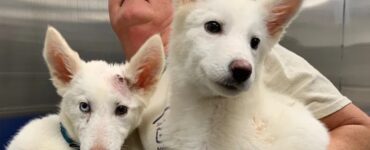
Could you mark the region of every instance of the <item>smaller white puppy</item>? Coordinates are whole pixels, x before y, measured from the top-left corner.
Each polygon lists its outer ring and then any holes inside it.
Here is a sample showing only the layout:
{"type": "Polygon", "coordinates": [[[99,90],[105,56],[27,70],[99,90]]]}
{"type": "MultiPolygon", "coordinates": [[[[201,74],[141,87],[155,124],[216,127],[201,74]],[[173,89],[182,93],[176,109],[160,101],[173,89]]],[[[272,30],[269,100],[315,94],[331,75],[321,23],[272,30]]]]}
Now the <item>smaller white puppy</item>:
{"type": "Polygon", "coordinates": [[[75,149],[88,150],[120,150],[127,136],[137,127],[141,120],[141,114],[154,90],[164,67],[164,54],[161,40],[158,35],[151,37],[131,60],[130,62],[122,65],[109,64],[104,61],[96,61],[86,62],[80,59],[78,54],[72,50],[62,36],[56,29],[49,27],[46,36],[43,54],[50,72],[52,81],[62,99],[60,106],[60,113],[57,115],[50,115],[40,119],[35,119],[22,128],[10,143],[7,150],[71,150],[75,149]]]}

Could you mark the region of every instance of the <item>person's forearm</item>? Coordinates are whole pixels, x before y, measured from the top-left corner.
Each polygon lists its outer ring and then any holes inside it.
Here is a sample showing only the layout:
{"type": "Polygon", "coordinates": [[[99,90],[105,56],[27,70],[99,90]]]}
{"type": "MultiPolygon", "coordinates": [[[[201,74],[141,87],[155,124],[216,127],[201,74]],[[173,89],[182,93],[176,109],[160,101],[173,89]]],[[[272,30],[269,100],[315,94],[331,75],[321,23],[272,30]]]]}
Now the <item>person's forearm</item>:
{"type": "Polygon", "coordinates": [[[137,41],[130,42],[129,40],[120,40],[120,43],[122,48],[124,52],[124,54],[125,58],[128,62],[131,58],[136,52],[140,46],[142,44],[134,43],[132,43],[137,41]]]}
{"type": "MultiPolygon", "coordinates": [[[[139,31],[137,31],[141,29],[139,28],[134,28],[130,31],[126,31],[126,34],[121,35],[119,38],[119,40],[123,49],[125,54],[125,58],[128,60],[133,56],[147,39],[154,34],[159,34],[159,33],[152,33],[148,32],[144,33],[139,31]],[[137,34],[137,33],[141,33],[142,34],[137,34]]],[[[164,30],[160,32],[160,37],[161,36],[165,52],[167,55],[169,37],[170,31],[170,26],[167,26],[169,27],[162,29],[164,30]]]]}
{"type": "Polygon", "coordinates": [[[127,34],[123,35],[120,37],[119,38],[121,45],[124,51],[125,57],[128,60],[133,56],[147,39],[148,37],[149,39],[150,35],[145,35],[139,34],[141,35],[135,34],[135,31],[127,31],[127,34]]]}
{"type": "Polygon", "coordinates": [[[344,125],[346,126],[342,126],[335,129],[330,132],[330,138],[329,150],[370,150],[370,125],[364,126],[366,125],[344,125]]]}

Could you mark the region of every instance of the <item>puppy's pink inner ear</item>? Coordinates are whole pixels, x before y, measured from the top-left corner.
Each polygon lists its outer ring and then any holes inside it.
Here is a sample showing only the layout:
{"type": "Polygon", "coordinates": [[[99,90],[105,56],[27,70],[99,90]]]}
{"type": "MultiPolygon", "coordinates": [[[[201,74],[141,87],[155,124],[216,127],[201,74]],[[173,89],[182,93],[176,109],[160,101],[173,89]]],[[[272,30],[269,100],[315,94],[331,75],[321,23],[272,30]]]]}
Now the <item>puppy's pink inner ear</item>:
{"type": "Polygon", "coordinates": [[[158,80],[157,76],[160,72],[158,71],[161,71],[161,63],[158,59],[161,57],[151,56],[153,57],[147,57],[144,63],[141,64],[138,69],[137,80],[135,84],[136,87],[145,89],[149,88],[158,80]]]}
{"type": "Polygon", "coordinates": [[[285,0],[285,1],[274,5],[270,13],[270,15],[267,22],[267,26],[269,34],[272,36],[279,32],[283,30],[284,27],[290,20],[298,10],[302,2],[300,1],[302,0],[285,0]]]}
{"type": "Polygon", "coordinates": [[[54,65],[55,71],[53,73],[56,77],[64,83],[66,83],[70,82],[72,78],[72,74],[70,70],[68,70],[66,62],[66,60],[64,60],[63,54],[60,53],[56,51],[51,51],[50,54],[51,52],[50,56],[52,57],[52,65],[54,65]]]}

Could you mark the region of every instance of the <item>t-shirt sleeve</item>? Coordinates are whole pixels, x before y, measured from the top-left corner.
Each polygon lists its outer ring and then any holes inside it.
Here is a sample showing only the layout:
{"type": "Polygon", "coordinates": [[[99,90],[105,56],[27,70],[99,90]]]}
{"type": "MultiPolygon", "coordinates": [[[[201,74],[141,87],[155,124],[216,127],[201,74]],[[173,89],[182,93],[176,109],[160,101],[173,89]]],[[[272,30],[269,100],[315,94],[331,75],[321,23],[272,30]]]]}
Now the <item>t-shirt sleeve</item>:
{"type": "Polygon", "coordinates": [[[301,57],[281,46],[277,44],[273,49],[266,59],[265,62],[265,69],[263,72],[264,83],[266,86],[274,91],[290,96],[295,99],[299,100],[308,107],[309,110],[313,113],[315,117],[319,119],[329,115],[337,111],[352,102],[349,99],[341,94],[335,86],[325,77],[305,60],[301,57]]]}

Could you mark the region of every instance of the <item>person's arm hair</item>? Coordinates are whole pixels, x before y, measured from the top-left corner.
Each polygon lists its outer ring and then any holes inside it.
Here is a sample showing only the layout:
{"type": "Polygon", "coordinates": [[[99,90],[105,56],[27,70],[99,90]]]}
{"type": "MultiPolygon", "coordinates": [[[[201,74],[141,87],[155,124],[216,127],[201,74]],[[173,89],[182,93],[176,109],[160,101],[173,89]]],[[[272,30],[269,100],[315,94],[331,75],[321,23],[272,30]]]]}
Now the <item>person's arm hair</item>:
{"type": "Polygon", "coordinates": [[[370,150],[370,119],[366,113],[365,113],[353,104],[350,104],[336,112],[324,118],[320,119],[326,126],[330,132],[330,139],[329,150],[370,150]]]}

